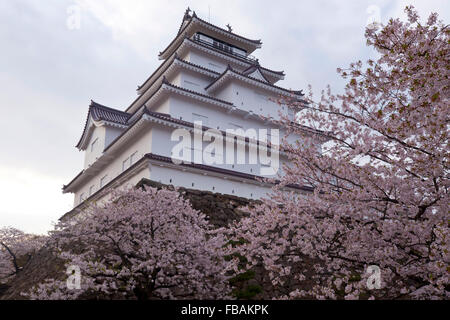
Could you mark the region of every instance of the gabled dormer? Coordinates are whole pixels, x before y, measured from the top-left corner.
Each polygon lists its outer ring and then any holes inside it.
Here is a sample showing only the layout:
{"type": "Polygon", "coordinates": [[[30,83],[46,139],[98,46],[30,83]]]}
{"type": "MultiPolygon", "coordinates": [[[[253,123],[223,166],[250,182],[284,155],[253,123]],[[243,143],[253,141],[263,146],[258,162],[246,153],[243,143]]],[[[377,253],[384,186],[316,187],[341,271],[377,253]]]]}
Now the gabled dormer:
{"type": "Polygon", "coordinates": [[[91,101],[84,129],[80,139],[76,146],[79,150],[85,152],[85,160],[84,167],[85,169],[92,165],[102,154],[104,149],[128,127],[128,119],[130,118],[130,114],[91,101]]]}

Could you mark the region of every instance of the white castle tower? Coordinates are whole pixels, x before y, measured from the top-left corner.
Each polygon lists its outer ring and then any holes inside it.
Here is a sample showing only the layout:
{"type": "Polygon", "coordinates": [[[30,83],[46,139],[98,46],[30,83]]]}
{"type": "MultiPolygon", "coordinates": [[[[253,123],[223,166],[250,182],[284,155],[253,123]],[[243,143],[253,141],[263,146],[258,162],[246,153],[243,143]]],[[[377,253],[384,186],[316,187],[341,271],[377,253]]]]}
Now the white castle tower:
{"type": "MultiPolygon", "coordinates": [[[[105,189],[128,185],[134,185],[144,178],[171,185],[257,199],[267,194],[272,186],[258,178],[282,174],[281,167],[286,161],[285,154],[277,151],[278,135],[275,129],[279,129],[279,136],[283,136],[283,132],[273,120],[279,119],[279,112],[284,112],[293,120],[295,113],[274,101],[281,97],[303,101],[301,91],[292,91],[274,85],[284,77],[284,72],[272,70],[262,66],[251,54],[263,44],[260,40],[252,40],[234,33],[229,25],[224,29],[204,21],[187,9],[175,39],[158,55],[162,63],[137,90],[138,96],[125,111],[110,108],[92,101],[82,135],[76,147],[85,153],[84,169],[63,188],[63,193],[74,193],[74,212],[82,210],[88,201],[99,200],[105,189]],[[272,147],[263,148],[266,135],[259,129],[267,129],[267,140],[272,143],[272,147]],[[223,136],[223,149],[218,146],[223,136]],[[225,134],[234,130],[235,136],[225,134]],[[200,120],[202,127],[195,126],[200,120]],[[196,134],[201,140],[194,140],[196,134]]],[[[308,191],[308,187],[292,186],[298,190],[308,191]]],[[[304,134],[312,134],[306,128],[304,134]]]]}

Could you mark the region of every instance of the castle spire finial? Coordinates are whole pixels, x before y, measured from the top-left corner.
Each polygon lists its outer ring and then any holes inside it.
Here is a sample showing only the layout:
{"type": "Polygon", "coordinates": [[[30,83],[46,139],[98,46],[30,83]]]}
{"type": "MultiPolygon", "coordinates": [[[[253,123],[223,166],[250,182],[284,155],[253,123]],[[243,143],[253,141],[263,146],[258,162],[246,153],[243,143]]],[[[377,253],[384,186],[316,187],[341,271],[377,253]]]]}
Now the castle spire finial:
{"type": "Polygon", "coordinates": [[[184,17],[185,19],[189,17],[190,17],[190,12],[192,11],[189,6],[188,6],[185,12],[184,17]]]}

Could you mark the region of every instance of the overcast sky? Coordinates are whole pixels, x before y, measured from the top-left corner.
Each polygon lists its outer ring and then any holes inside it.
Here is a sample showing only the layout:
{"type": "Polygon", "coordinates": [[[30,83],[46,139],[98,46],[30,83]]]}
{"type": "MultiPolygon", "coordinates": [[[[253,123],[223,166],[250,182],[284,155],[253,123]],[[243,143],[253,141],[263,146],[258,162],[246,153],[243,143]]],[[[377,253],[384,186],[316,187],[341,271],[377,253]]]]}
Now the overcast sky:
{"type": "Polygon", "coordinates": [[[0,106],[1,110],[0,121],[0,226],[13,226],[29,232],[45,233],[60,216],[72,208],[73,195],[62,195],[61,186],[72,179],[82,168],[84,155],[74,147],[82,132],[90,99],[106,105],[124,110],[136,97],[136,89],[154,70],[161,62],[156,56],[175,36],[187,5],[196,12],[198,16],[222,27],[230,23],[237,34],[264,41],[262,48],[254,53],[262,65],[275,70],[284,70],[287,78],[278,84],[288,88],[305,90],[309,83],[317,93],[329,83],[335,91],[342,90],[343,84],[336,74],[336,68],[359,59],[365,60],[373,53],[365,47],[364,30],[367,21],[378,20],[385,22],[391,17],[404,17],[403,8],[409,3],[414,4],[423,18],[435,10],[448,24],[449,8],[446,1],[316,1],[268,1],[260,0],[232,1],[116,0],[71,1],[59,0],[0,0],[0,106]]]}

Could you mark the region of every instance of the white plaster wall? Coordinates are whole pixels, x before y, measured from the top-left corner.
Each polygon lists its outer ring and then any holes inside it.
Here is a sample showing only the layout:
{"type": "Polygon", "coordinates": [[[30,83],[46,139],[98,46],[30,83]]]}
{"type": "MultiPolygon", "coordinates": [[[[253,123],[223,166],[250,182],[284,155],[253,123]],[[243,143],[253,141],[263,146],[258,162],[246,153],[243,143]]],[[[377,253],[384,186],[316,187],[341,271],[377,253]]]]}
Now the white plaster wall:
{"type": "Polygon", "coordinates": [[[213,80],[209,77],[189,70],[183,70],[179,72],[181,79],[179,86],[202,94],[206,94],[205,90],[203,89],[213,80]]]}
{"type": "Polygon", "coordinates": [[[178,73],[174,73],[169,77],[167,78],[168,82],[169,82],[175,85],[179,86],[183,86],[182,77],[180,72],[176,72],[178,73]]]}
{"type": "MultiPolygon", "coordinates": [[[[143,169],[137,171],[124,182],[116,187],[118,190],[133,187],[143,178],[150,179],[150,168],[147,164],[143,169]]],[[[110,198],[110,194],[106,194],[101,197],[95,200],[95,204],[101,204],[109,200],[110,198]]],[[[77,206],[80,203],[76,203],[77,206]]]]}
{"type": "Polygon", "coordinates": [[[123,128],[113,127],[109,126],[105,126],[105,148],[109,146],[125,129],[123,128]]]}
{"type": "Polygon", "coordinates": [[[165,98],[165,99],[155,106],[154,106],[149,110],[156,112],[162,113],[170,115],[170,100],[169,98],[165,98]]]}
{"type": "Polygon", "coordinates": [[[100,157],[104,149],[105,145],[105,127],[103,126],[95,126],[95,127],[92,134],[90,139],[89,140],[86,150],[84,151],[85,153],[84,169],[87,169],[91,164],[95,162],[98,157],[100,157]],[[91,152],[91,144],[96,140],[95,146],[93,150],[91,152]]]}
{"type": "Polygon", "coordinates": [[[199,65],[217,72],[222,73],[227,68],[228,64],[231,64],[233,68],[238,71],[242,71],[247,67],[239,66],[241,65],[236,65],[227,60],[220,57],[215,56],[206,54],[202,51],[200,51],[194,48],[190,48],[188,52],[185,57],[186,60],[192,63],[199,65]]]}
{"type": "Polygon", "coordinates": [[[114,153],[114,159],[103,168],[83,183],[74,193],[74,206],[78,205],[80,202],[80,195],[84,194],[85,199],[89,197],[89,190],[91,186],[94,186],[94,192],[98,191],[100,187],[100,180],[106,175],[108,176],[106,184],[123,172],[122,169],[123,161],[129,157],[134,153],[137,152],[135,162],[139,160],[144,154],[151,152],[152,132],[147,125],[147,129],[144,129],[137,133],[133,140],[126,143],[124,147],[114,153]]]}
{"type": "MultiPolygon", "coordinates": [[[[249,149],[248,145],[243,149],[245,153],[245,163],[241,164],[237,162],[238,149],[235,143],[233,151],[234,157],[234,163],[230,164],[226,164],[227,150],[225,141],[224,139],[222,144],[223,148],[221,153],[220,150],[215,150],[217,155],[222,154],[221,161],[223,163],[207,163],[203,158],[203,151],[212,141],[203,141],[200,149],[195,149],[193,138],[193,133],[191,133],[191,162],[195,164],[195,157],[194,152],[199,152],[202,156],[201,163],[212,166],[239,172],[256,175],[261,175],[261,165],[260,158],[256,156],[256,163],[250,163],[249,158],[249,152],[252,151],[257,152],[256,146],[249,149]]],[[[172,149],[181,141],[171,141],[172,132],[177,128],[170,127],[158,124],[152,124],[152,142],[151,144],[152,148],[151,152],[155,154],[170,157],[175,157],[179,154],[172,154],[172,149]]],[[[278,160],[279,168],[278,174],[282,174],[281,171],[282,165],[288,160],[282,155],[280,155],[278,160]]],[[[278,175],[276,174],[269,177],[275,177],[278,175]]],[[[242,150],[240,147],[239,152],[242,150]]]]}
{"type": "Polygon", "coordinates": [[[183,187],[233,195],[249,198],[258,199],[264,196],[272,190],[268,187],[224,178],[211,175],[204,175],[200,173],[184,171],[166,166],[162,167],[152,163],[150,176],[152,180],[166,184],[183,187]]]}
{"type": "MultiPolygon", "coordinates": [[[[200,115],[207,117],[208,127],[225,131],[228,129],[235,129],[239,127],[243,128],[245,130],[252,128],[257,130],[262,129],[276,129],[276,125],[266,124],[258,116],[253,116],[246,119],[240,114],[233,112],[229,113],[221,107],[196,101],[191,99],[178,96],[173,96],[169,98],[170,100],[170,113],[172,117],[186,121],[193,122],[194,118],[193,114],[200,115]]],[[[284,131],[280,130],[280,138],[284,135],[284,131]]]]}
{"type": "MultiPolygon", "coordinates": [[[[260,88],[234,80],[235,81],[230,81],[222,87],[217,89],[214,93],[214,96],[220,99],[233,103],[238,108],[245,111],[251,111],[255,114],[267,117],[271,117],[275,119],[279,119],[279,112],[288,115],[288,108],[284,105],[279,105],[276,101],[278,96],[271,91],[260,88]]],[[[293,121],[293,113],[291,117],[293,121]]]]}

